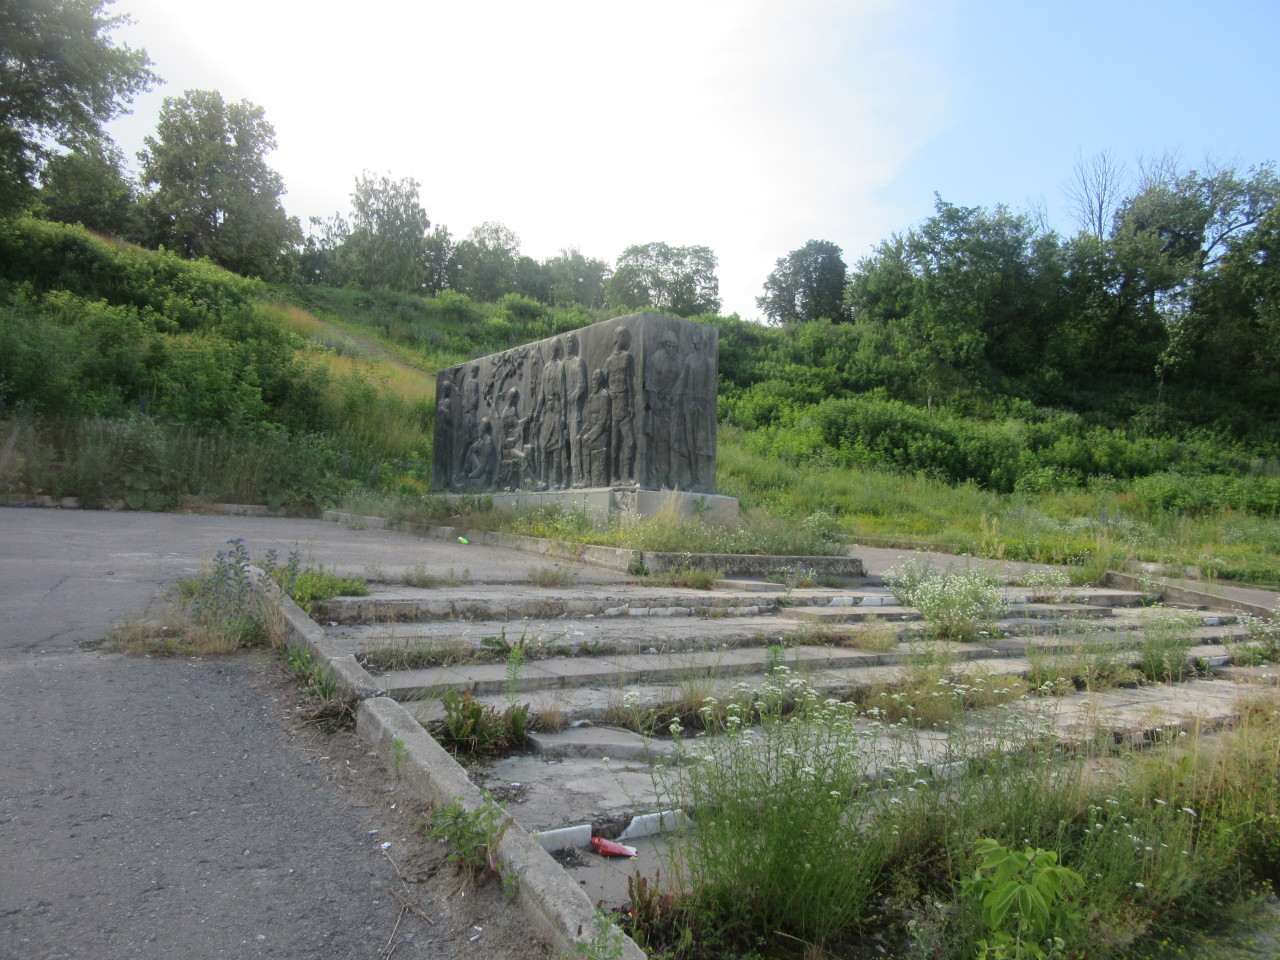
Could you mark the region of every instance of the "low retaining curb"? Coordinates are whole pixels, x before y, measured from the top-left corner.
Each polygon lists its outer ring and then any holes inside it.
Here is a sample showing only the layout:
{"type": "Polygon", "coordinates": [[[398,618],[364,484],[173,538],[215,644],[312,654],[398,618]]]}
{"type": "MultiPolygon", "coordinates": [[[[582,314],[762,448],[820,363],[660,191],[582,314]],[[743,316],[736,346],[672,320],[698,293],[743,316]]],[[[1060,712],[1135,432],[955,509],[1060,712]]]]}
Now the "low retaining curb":
{"type": "Polygon", "coordinates": [[[472,543],[506,548],[631,573],[657,573],[689,567],[720,570],[725,576],[756,577],[790,574],[799,568],[811,570],[820,576],[860,578],[866,574],[861,560],[850,556],[788,556],[757,554],[717,554],[645,551],[585,544],[489,531],[470,531],[465,528],[449,526],[420,526],[407,521],[389,521],[380,517],[362,516],[328,509],[323,515],[323,519],[371,529],[390,529],[439,539],[454,540],[462,537],[472,543]]]}
{"type": "MultiPolygon", "coordinates": [[[[484,807],[487,797],[471,782],[460,765],[401,704],[391,699],[353,655],[335,644],[311,618],[268,577],[255,569],[256,580],[278,618],[276,624],[287,647],[309,649],[316,664],[333,678],[345,698],[360,700],[356,716],[356,731],[386,763],[386,758],[397,758],[389,764],[395,776],[433,807],[457,801],[470,813],[484,807]]],[[[596,910],[584,892],[568,878],[563,868],[521,827],[511,818],[496,850],[498,865],[503,873],[518,878],[516,901],[542,938],[551,944],[556,955],[576,955],[577,945],[591,943],[599,934],[596,924],[596,910]]],[[[644,960],[646,954],[612,923],[604,935],[622,948],[617,960],[644,960]]]]}
{"type": "Polygon", "coordinates": [[[454,540],[462,536],[473,543],[500,547],[583,563],[624,572],[634,572],[643,560],[640,551],[596,545],[573,544],[562,541],[488,531],[471,531],[461,527],[443,526],[423,526],[407,521],[389,521],[384,518],[357,515],[335,510],[325,510],[322,519],[370,529],[385,529],[412,533],[437,539],[454,540]]]}
{"type": "Polygon", "coordinates": [[[1196,588],[1176,583],[1161,577],[1141,576],[1109,570],[1106,577],[1106,586],[1120,589],[1135,590],[1146,590],[1154,582],[1159,588],[1162,599],[1179,603],[1197,604],[1263,618],[1275,618],[1280,611],[1262,604],[1253,603],[1220,595],[1207,586],[1196,588]]]}
{"type": "Polygon", "coordinates": [[[849,556],[797,556],[754,554],[722,554],[659,552],[647,551],[639,554],[642,563],[652,574],[691,567],[719,570],[725,577],[763,577],[793,574],[801,570],[811,571],[819,576],[830,576],[854,579],[863,577],[865,572],[861,559],[849,556]]]}
{"type": "MultiPolygon", "coordinates": [[[[570,880],[561,866],[515,820],[510,820],[495,853],[501,871],[518,878],[516,900],[541,937],[550,943],[557,956],[566,953],[576,955],[577,945],[591,942],[596,935],[596,910],[585,893],[570,880]]],[[[468,811],[480,810],[486,803],[486,797],[467,777],[463,769],[398,702],[382,696],[362,701],[357,714],[357,732],[383,757],[399,756],[397,776],[434,807],[457,801],[468,811]]],[[[610,941],[621,945],[619,960],[644,960],[646,954],[628,937],[611,924],[610,941]]]]}
{"type": "Polygon", "coordinates": [[[337,684],[344,699],[358,699],[385,696],[386,692],[350,651],[339,646],[288,596],[268,577],[255,567],[254,573],[260,589],[271,602],[278,621],[272,626],[280,630],[284,644],[291,648],[304,648],[310,651],[314,662],[328,673],[337,684]]]}

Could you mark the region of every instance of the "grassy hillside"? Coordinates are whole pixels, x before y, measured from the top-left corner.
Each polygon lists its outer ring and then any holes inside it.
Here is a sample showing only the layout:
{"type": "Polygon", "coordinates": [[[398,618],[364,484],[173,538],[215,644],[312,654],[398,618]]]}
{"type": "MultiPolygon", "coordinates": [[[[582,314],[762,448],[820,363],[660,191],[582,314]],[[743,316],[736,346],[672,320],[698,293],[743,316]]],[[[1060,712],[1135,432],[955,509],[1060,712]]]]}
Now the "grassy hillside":
{"type": "MultiPolygon", "coordinates": [[[[121,500],[134,508],[170,509],[186,498],[276,504],[307,512],[335,502],[407,516],[439,515],[429,490],[435,371],[480,355],[602,319],[580,308],[556,310],[515,294],[485,305],[449,291],[435,298],[313,286],[268,286],[201,263],[98,238],[79,228],[21,219],[0,227],[0,475],[7,496],[77,496],[89,506],[121,500]]],[[[857,328],[819,323],[773,328],[704,316],[721,331],[719,490],[740,499],[762,536],[738,540],[741,549],[783,549],[775,518],[814,540],[845,537],[921,542],[988,556],[1076,563],[1085,578],[1128,557],[1199,565],[1210,574],[1280,584],[1280,475],[1276,444],[1263,438],[1248,444],[1206,432],[1157,433],[1149,426],[974,394],[932,411],[892,398],[883,388],[857,389],[868,372],[867,349],[857,328]]],[[[577,520],[530,516],[508,521],[534,532],[599,539],[577,520]]],[[[674,542],[672,531],[629,531],[607,535],[674,542]]]]}

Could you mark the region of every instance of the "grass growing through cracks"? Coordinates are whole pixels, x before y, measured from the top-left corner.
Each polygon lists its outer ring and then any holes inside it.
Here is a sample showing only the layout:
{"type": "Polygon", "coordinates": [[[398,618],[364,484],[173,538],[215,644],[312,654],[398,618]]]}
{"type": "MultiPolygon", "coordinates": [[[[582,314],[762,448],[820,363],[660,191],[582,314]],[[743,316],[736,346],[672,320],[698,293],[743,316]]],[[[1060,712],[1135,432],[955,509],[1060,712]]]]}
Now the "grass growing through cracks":
{"type": "Polygon", "coordinates": [[[774,956],[807,944],[807,955],[849,959],[882,955],[957,960],[999,956],[1130,957],[1151,955],[1159,937],[1187,927],[1204,927],[1280,878],[1280,696],[1245,704],[1233,728],[1211,736],[1191,732],[1147,755],[1115,757],[1101,745],[1061,752],[1043,719],[1010,709],[979,731],[953,722],[946,743],[906,722],[861,715],[856,706],[824,698],[792,680],[789,708],[760,701],[752,718],[731,705],[720,722],[710,715],[707,736],[676,736],[681,761],[657,772],[662,806],[692,811],[693,825],[673,842],[664,872],[677,892],[656,916],[632,915],[630,926],[653,956],[690,960],[724,956],[774,956]],[[962,891],[988,855],[977,853],[983,840],[1011,851],[1044,851],[1084,881],[1041,941],[1031,937],[1022,953],[982,953],[981,940],[995,947],[1000,932],[1033,930],[992,916],[962,891]]]}
{"type": "Polygon", "coordinates": [[[116,629],[108,639],[116,647],[134,655],[208,655],[223,654],[271,642],[266,603],[251,568],[258,567],[286,593],[303,606],[339,595],[361,595],[369,592],[363,581],[340,578],[323,568],[306,564],[295,549],[283,561],[273,547],[259,560],[254,560],[243,538],[235,538],[227,542],[227,548],[217,553],[205,575],[181,582],[176,590],[177,603],[169,608],[158,623],[135,621],[116,629]]]}

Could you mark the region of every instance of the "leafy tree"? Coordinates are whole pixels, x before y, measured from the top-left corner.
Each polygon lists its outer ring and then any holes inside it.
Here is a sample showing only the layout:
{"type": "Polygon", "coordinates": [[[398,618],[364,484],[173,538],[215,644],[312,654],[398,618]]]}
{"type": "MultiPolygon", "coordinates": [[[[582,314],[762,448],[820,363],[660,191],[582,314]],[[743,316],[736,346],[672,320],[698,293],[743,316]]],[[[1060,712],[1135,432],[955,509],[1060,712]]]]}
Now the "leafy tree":
{"type": "Polygon", "coordinates": [[[350,227],[345,217],[336,213],[329,218],[311,217],[309,221],[309,231],[303,243],[299,265],[299,273],[303,282],[341,286],[344,282],[341,249],[350,233],[350,227]]]}
{"type": "Polygon", "coordinates": [[[965,386],[991,381],[997,374],[1024,376],[1040,366],[1046,342],[1053,328],[1057,296],[1061,287],[1060,252],[1056,236],[1040,234],[1033,219],[998,206],[994,211],[956,206],[937,199],[934,216],[902,236],[893,237],[857,264],[848,293],[854,321],[882,326],[893,334],[893,349],[907,365],[928,404],[965,386]]]}
{"type": "Polygon", "coordinates": [[[517,257],[515,264],[515,283],[517,292],[521,295],[544,304],[551,304],[551,287],[550,280],[542,264],[527,255],[517,257]]]}
{"type": "Polygon", "coordinates": [[[628,247],[619,257],[614,272],[607,285],[606,295],[609,306],[614,309],[630,310],[649,308],[683,317],[718,311],[720,304],[718,282],[715,272],[718,264],[715,254],[706,246],[672,247],[660,241],[628,247]]]}
{"type": "Polygon", "coordinates": [[[459,266],[459,284],[461,291],[478,301],[493,302],[506,293],[515,292],[517,288],[517,265],[520,255],[520,241],[514,232],[500,222],[488,221],[473,229],[465,240],[458,243],[455,249],[455,257],[459,266]]]}
{"type": "Polygon", "coordinates": [[[394,181],[386,174],[376,178],[367,171],[357,177],[351,198],[352,208],[351,227],[342,248],[346,278],[365,288],[381,288],[415,292],[426,285],[429,219],[419,200],[419,184],[413,177],[394,181]]]}
{"type": "Polygon", "coordinates": [[[50,158],[42,171],[38,211],[43,218],[66,223],[79,223],[100,233],[128,239],[137,239],[140,227],[135,187],[124,174],[124,159],[117,147],[103,141],[94,141],[77,150],[50,158]]]}
{"type": "Polygon", "coordinates": [[[543,268],[549,282],[551,302],[558,306],[567,306],[575,303],[590,308],[603,308],[606,304],[605,289],[612,272],[608,264],[602,260],[586,257],[576,248],[563,249],[555,256],[544,261],[543,268]]]}
{"type": "Polygon", "coordinates": [[[757,304],[767,317],[776,323],[822,319],[844,320],[844,293],[847,272],[840,247],[828,241],[810,240],[804,246],[777,260],[775,268],[764,283],[765,296],[756,299],[757,304]]]}
{"type": "MultiPolygon", "coordinates": [[[[1145,171],[1139,192],[1125,201],[1117,215],[1112,241],[1121,272],[1120,297],[1161,324],[1168,340],[1154,367],[1159,383],[1186,378],[1196,379],[1205,344],[1216,339],[1210,327],[1223,321],[1220,312],[1209,309],[1202,296],[1231,251],[1246,243],[1252,232],[1271,213],[1280,197],[1280,182],[1271,163],[1255,166],[1243,174],[1232,168],[1209,167],[1204,171],[1181,171],[1168,159],[1145,171]]],[[[1225,302],[1219,290],[1218,304],[1225,302]]]]}
{"type": "Polygon", "coordinates": [[[167,97],[162,105],[156,136],[145,138],[146,149],[140,153],[143,185],[151,189],[144,201],[154,240],[189,257],[206,257],[237,273],[274,279],[286,272],[287,252],[302,239],[297,219],[288,217],[279,198],[286,192],[281,176],[267,164],[265,156],[276,148],[275,129],[266,121],[263,109],[247,101],[227,104],[218,91],[189,90],[181,97],[167,97]]]}
{"type": "Polygon", "coordinates": [[[12,213],[24,204],[43,161],[50,155],[49,140],[71,148],[101,136],[103,124],[123,112],[134,96],[150,88],[158,79],[145,52],[114,43],[109,34],[130,20],[124,16],[106,14],[107,0],[0,0],[0,215],[12,213]]]}
{"type": "Polygon", "coordinates": [[[444,226],[438,224],[425,241],[426,251],[426,277],[424,281],[425,291],[434,296],[457,282],[458,264],[456,257],[456,245],[451,238],[450,231],[444,226]]]}
{"type": "Polygon", "coordinates": [[[1280,410],[1280,207],[1273,207],[1261,223],[1226,254],[1215,273],[1202,282],[1193,329],[1189,332],[1197,362],[1194,368],[1204,382],[1221,388],[1256,409],[1280,410]]]}

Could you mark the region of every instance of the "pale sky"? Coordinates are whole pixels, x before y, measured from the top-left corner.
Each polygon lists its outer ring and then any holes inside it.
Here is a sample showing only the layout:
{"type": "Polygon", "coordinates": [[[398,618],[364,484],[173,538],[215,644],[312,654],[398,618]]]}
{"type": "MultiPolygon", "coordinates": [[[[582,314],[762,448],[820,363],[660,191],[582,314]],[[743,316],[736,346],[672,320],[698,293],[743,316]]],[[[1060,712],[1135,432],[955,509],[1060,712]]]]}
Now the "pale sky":
{"type": "Polygon", "coordinates": [[[931,214],[934,190],[956,205],[1042,207],[1059,230],[1074,231],[1063,189],[1077,158],[1105,150],[1126,162],[1172,150],[1192,167],[1209,157],[1246,166],[1280,157],[1280,75],[1271,63],[1280,29],[1280,4],[1272,0],[1076,0],[651,0],[643,4],[557,0],[533,2],[454,0],[118,0],[111,11],[135,17],[115,38],[146,49],[166,84],[135,102],[134,113],[110,129],[130,157],[154,127],[162,99],[196,87],[262,105],[280,144],[269,160],[286,182],[285,207],[302,221],[347,211],[354,178],[362,170],[418,179],[427,214],[459,238],[485,220],[500,220],[521,238],[523,253],[541,260],[570,245],[612,264],[626,246],[652,241],[709,246],[718,256],[723,312],[759,317],[755,301],[775,261],[812,238],[837,242],[851,267],[878,242],[931,214]]]}

